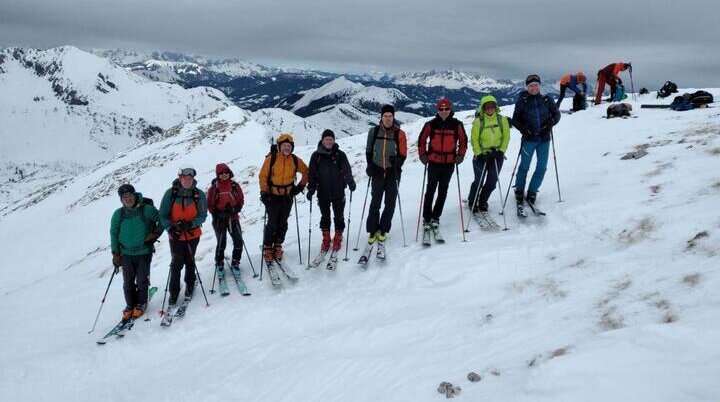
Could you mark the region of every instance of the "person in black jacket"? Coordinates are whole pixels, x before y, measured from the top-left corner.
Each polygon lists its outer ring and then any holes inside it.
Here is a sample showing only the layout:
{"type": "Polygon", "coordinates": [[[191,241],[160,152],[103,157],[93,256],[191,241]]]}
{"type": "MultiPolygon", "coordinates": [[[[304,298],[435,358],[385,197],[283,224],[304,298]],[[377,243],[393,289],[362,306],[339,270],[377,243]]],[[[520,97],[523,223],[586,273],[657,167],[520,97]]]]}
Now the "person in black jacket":
{"type": "Polygon", "coordinates": [[[343,234],[345,227],[344,213],[345,201],[345,191],[346,185],[351,192],[355,191],[356,184],[353,178],[351,168],[346,155],[339,147],[335,141],[335,134],[331,129],[325,129],[322,135],[316,151],[312,154],[309,165],[309,177],[307,197],[311,202],[313,196],[317,191],[317,200],[321,213],[320,227],[322,234],[321,252],[327,252],[330,247],[331,239],[330,234],[331,208],[334,216],[334,226],[335,232],[332,241],[332,249],[335,253],[341,249],[343,234]]]}
{"type": "Polygon", "coordinates": [[[524,199],[534,204],[545,174],[549,157],[550,140],[552,135],[552,128],[560,121],[560,114],[556,103],[549,97],[540,93],[541,78],[535,74],[531,74],[526,79],[526,90],[520,94],[515,106],[512,123],[522,134],[521,150],[520,155],[521,159],[516,178],[515,187],[515,196],[518,204],[522,204],[524,199]],[[537,165],[530,182],[526,197],[524,192],[526,184],[526,179],[534,153],[537,153],[537,165]]]}

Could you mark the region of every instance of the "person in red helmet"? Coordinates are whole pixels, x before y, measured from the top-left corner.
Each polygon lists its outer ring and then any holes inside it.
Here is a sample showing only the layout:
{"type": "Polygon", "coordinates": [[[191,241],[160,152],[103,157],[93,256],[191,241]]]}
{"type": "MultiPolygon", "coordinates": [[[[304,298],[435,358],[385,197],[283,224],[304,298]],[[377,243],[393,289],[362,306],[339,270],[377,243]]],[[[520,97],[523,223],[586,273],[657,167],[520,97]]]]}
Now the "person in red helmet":
{"type": "Polygon", "coordinates": [[[467,136],[462,122],[455,118],[452,108],[452,103],[449,99],[441,98],[436,103],[437,114],[433,119],[424,124],[418,138],[418,153],[420,161],[427,166],[427,183],[423,203],[423,244],[429,244],[431,231],[435,236],[437,241],[442,241],[439,237],[439,222],[447,195],[450,180],[456,165],[463,161],[467,148],[467,136]],[[437,189],[438,194],[433,206],[433,200],[437,189]]]}
{"type": "Polygon", "coordinates": [[[632,73],[632,68],[631,63],[618,62],[616,63],[612,63],[598,71],[597,79],[598,81],[596,94],[594,102],[595,105],[599,105],[601,102],[606,83],[610,85],[610,94],[611,92],[610,100],[615,96],[617,86],[623,82],[622,81],[619,76],[620,72],[628,70],[632,73]]]}
{"type": "Polygon", "coordinates": [[[208,193],[208,209],[212,217],[212,225],[214,229],[217,241],[215,253],[215,260],[218,276],[224,277],[224,253],[226,246],[228,232],[232,240],[233,244],[230,267],[234,271],[238,271],[242,254],[243,246],[242,232],[238,215],[244,205],[244,194],[239,184],[233,180],[234,175],[231,169],[224,163],[218,163],[216,167],[216,178],[212,180],[208,193]]]}

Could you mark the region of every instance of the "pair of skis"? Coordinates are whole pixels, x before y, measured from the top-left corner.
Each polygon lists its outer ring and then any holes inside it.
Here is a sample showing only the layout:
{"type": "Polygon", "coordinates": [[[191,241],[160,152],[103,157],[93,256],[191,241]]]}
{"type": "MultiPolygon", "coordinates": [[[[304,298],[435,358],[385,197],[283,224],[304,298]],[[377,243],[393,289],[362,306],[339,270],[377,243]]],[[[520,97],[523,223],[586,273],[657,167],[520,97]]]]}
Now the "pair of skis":
{"type": "Polygon", "coordinates": [[[275,287],[281,287],[283,283],[281,279],[280,272],[286,277],[289,282],[293,284],[298,282],[299,278],[291,268],[281,260],[275,259],[270,262],[266,262],[266,264],[272,285],[275,287]]]}
{"type": "Polygon", "coordinates": [[[338,258],[337,256],[338,252],[337,250],[329,251],[330,250],[320,251],[320,253],[311,261],[311,266],[316,268],[320,266],[323,262],[328,253],[330,253],[329,259],[325,267],[328,270],[333,271],[337,268],[338,258]]]}
{"type": "MultiPolygon", "coordinates": [[[[251,294],[248,290],[246,285],[243,279],[242,280],[241,272],[239,267],[235,268],[231,266],[230,271],[237,287],[239,292],[244,296],[250,296],[251,294]]],[[[230,294],[227,283],[227,279],[225,274],[225,270],[219,270],[218,271],[216,267],[218,280],[218,285],[219,291],[221,296],[226,296],[230,294]]]]}
{"type": "Polygon", "coordinates": [[[358,261],[358,263],[362,268],[366,268],[375,245],[377,243],[376,259],[384,262],[386,258],[386,252],[385,245],[384,241],[379,241],[379,240],[374,243],[368,243],[358,261]]]}
{"type": "MultiPolygon", "coordinates": [[[[528,205],[533,213],[537,216],[546,216],[546,213],[541,210],[534,205],[534,203],[528,200],[524,200],[528,205]]],[[[528,214],[524,207],[522,203],[518,203],[517,206],[517,215],[523,220],[528,217],[528,214]]]]}
{"type": "Polygon", "coordinates": [[[424,226],[423,229],[423,235],[422,242],[423,246],[428,247],[432,245],[432,239],[434,238],[435,242],[439,244],[445,243],[445,241],[439,230],[439,227],[431,225],[430,227],[424,226]]]}
{"type": "MultiPolygon", "coordinates": [[[[113,339],[121,338],[127,335],[128,333],[133,327],[137,318],[133,317],[127,320],[122,320],[117,324],[105,335],[96,342],[99,345],[104,345],[113,339]]],[[[148,289],[148,306],[154,294],[158,291],[157,287],[152,287],[148,289]]],[[[146,310],[144,321],[150,321],[150,317],[146,310]]]]}

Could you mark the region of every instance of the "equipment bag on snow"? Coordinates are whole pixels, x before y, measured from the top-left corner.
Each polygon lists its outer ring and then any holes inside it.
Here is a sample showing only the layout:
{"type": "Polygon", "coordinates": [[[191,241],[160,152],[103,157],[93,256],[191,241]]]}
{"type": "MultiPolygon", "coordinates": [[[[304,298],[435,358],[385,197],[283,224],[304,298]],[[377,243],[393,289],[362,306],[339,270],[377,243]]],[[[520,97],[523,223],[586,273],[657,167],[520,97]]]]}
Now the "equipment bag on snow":
{"type": "Polygon", "coordinates": [[[576,111],[585,110],[587,106],[585,95],[579,93],[574,95],[573,100],[573,104],[572,111],[576,111]]]}
{"type": "Polygon", "coordinates": [[[693,104],[696,107],[700,107],[715,102],[712,94],[708,92],[703,90],[699,90],[689,95],[689,102],[693,104]]]}
{"type": "Polygon", "coordinates": [[[630,113],[632,110],[632,105],[625,103],[618,104],[614,104],[609,106],[608,105],[606,118],[610,119],[616,117],[627,117],[631,115],[630,113]]]}
{"type": "Polygon", "coordinates": [[[664,85],[657,92],[657,98],[665,98],[669,96],[673,93],[677,93],[678,91],[677,85],[673,82],[669,81],[666,81],[664,85]]]}
{"type": "Polygon", "coordinates": [[[683,96],[677,96],[670,105],[670,109],[677,111],[684,111],[691,110],[695,108],[694,104],[689,101],[690,95],[685,93],[683,96]]]}

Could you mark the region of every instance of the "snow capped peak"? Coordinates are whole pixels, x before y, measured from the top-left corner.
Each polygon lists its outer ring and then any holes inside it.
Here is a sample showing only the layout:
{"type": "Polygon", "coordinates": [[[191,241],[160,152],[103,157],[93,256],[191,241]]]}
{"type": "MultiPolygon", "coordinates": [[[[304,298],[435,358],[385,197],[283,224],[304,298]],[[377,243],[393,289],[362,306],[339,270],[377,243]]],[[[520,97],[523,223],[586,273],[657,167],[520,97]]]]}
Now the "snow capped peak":
{"type": "Polygon", "coordinates": [[[347,103],[360,108],[371,109],[373,110],[378,109],[377,105],[386,104],[394,104],[398,102],[405,102],[409,100],[401,91],[393,88],[382,88],[374,86],[366,86],[362,84],[353,82],[343,76],[341,76],[318,88],[301,92],[302,96],[296,101],[292,105],[291,111],[296,112],[315,103],[327,105],[337,105],[343,103],[347,103]]]}
{"type": "Polygon", "coordinates": [[[480,91],[512,87],[512,83],[508,81],[500,81],[492,78],[484,74],[476,74],[453,70],[431,70],[422,72],[406,72],[396,75],[393,80],[394,84],[407,85],[415,85],[429,87],[442,87],[450,89],[459,89],[465,87],[480,91]]]}

